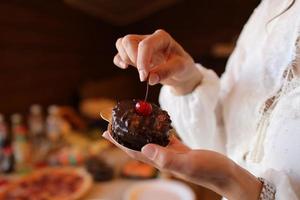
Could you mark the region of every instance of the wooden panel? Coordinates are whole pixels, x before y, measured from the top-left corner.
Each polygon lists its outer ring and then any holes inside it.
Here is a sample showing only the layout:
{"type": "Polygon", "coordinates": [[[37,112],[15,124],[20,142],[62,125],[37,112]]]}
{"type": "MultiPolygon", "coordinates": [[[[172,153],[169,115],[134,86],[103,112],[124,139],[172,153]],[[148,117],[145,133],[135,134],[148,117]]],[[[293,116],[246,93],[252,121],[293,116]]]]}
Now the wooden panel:
{"type": "MultiPolygon", "coordinates": [[[[212,1],[206,0],[186,0],[135,23],[125,26],[116,27],[103,22],[99,19],[89,16],[65,4],[60,0],[2,0],[0,4],[0,78],[1,82],[0,89],[3,94],[0,99],[0,112],[9,113],[26,110],[31,103],[40,103],[46,106],[53,103],[62,104],[74,103],[74,97],[80,85],[87,81],[96,81],[123,73],[136,81],[136,88],[127,88],[135,91],[138,97],[143,96],[144,86],[137,81],[137,73],[133,70],[126,72],[117,69],[112,63],[112,59],[116,51],[114,45],[117,38],[129,33],[150,33],[159,28],[163,28],[170,32],[185,48],[195,59],[217,70],[219,74],[223,72],[225,60],[216,60],[210,56],[210,47],[217,42],[231,41],[239,32],[242,26],[258,1],[254,0],[241,1],[233,0],[212,1]]],[[[150,96],[153,101],[157,100],[159,85],[151,90],[150,96]]]]}
{"type": "Polygon", "coordinates": [[[104,20],[117,25],[126,25],[144,18],[144,17],[154,13],[159,10],[175,3],[180,0],[150,0],[152,1],[146,0],[128,0],[125,2],[122,0],[113,0],[115,1],[107,0],[65,0],[65,2],[86,12],[92,15],[97,16],[104,20]]]}
{"type": "Polygon", "coordinates": [[[205,64],[206,66],[215,69],[219,75],[224,71],[226,59],[220,60],[213,57],[211,53],[213,45],[221,42],[230,43],[234,43],[240,32],[244,24],[248,19],[253,10],[258,4],[260,0],[247,0],[243,1],[233,0],[203,0],[199,1],[195,0],[186,0],[179,3],[148,18],[134,24],[132,24],[122,28],[123,31],[120,35],[131,33],[150,33],[159,28],[162,28],[169,32],[192,56],[196,61],[205,64]]]}
{"type": "Polygon", "coordinates": [[[17,112],[25,112],[31,103],[40,103],[44,105],[54,104],[52,103],[65,104],[72,103],[72,97],[76,92],[78,87],[87,80],[92,79],[99,79],[107,74],[113,74],[119,72],[110,70],[113,68],[112,62],[113,52],[111,47],[115,40],[112,26],[100,22],[96,19],[88,16],[65,5],[61,1],[55,0],[45,0],[42,3],[36,0],[31,0],[21,1],[14,0],[10,1],[2,1],[0,5],[0,65],[1,69],[0,78],[1,82],[0,87],[2,94],[0,100],[0,112],[8,113],[17,112]]]}
{"type": "Polygon", "coordinates": [[[208,52],[208,48],[214,43],[218,42],[231,41],[238,35],[241,29],[256,5],[258,4],[259,0],[247,0],[243,1],[231,0],[218,0],[214,1],[208,0],[204,0],[198,1],[194,0],[186,1],[179,3],[170,8],[139,22],[127,26],[122,29],[127,33],[149,33],[159,28],[163,28],[172,34],[176,40],[178,40],[193,56],[198,57],[202,56],[204,53],[208,52]]]}

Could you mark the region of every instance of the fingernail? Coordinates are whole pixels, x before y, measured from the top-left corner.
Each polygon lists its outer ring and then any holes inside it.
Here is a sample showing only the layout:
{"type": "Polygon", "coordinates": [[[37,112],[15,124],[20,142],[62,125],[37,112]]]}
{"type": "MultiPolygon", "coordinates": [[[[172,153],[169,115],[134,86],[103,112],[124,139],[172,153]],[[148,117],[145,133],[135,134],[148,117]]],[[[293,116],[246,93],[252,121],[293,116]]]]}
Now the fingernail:
{"type": "Polygon", "coordinates": [[[153,160],[155,158],[156,154],[156,148],[154,148],[154,147],[150,145],[147,145],[143,147],[141,151],[143,155],[144,154],[148,159],[153,160]]]}
{"type": "Polygon", "coordinates": [[[139,70],[140,80],[141,81],[145,81],[147,76],[147,74],[145,70],[139,70]]]}
{"type": "Polygon", "coordinates": [[[127,64],[125,62],[121,61],[119,62],[121,66],[121,67],[125,69],[126,67],[127,69],[127,64]]]}
{"type": "Polygon", "coordinates": [[[152,73],[151,75],[150,73],[149,79],[149,83],[150,85],[154,85],[158,83],[159,83],[159,77],[156,73],[152,73]]]}

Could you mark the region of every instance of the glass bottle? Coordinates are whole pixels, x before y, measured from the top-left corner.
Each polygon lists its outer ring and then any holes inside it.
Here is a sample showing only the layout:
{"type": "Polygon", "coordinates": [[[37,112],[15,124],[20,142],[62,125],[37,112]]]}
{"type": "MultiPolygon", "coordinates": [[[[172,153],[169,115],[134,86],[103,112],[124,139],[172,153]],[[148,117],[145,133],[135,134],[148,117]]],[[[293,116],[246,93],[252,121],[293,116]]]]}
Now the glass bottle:
{"type": "Polygon", "coordinates": [[[46,120],[46,128],[47,136],[50,140],[52,142],[58,142],[59,139],[61,135],[61,129],[60,131],[61,121],[59,115],[59,111],[57,106],[53,105],[48,108],[48,116],[46,120]]]}
{"type": "Polygon", "coordinates": [[[15,158],[16,164],[16,170],[22,172],[28,170],[30,166],[31,162],[30,163],[31,157],[31,149],[30,145],[28,141],[28,134],[27,129],[24,123],[23,124],[23,119],[21,115],[19,114],[13,114],[11,118],[12,124],[13,144],[13,150],[15,158]]]}
{"type": "Polygon", "coordinates": [[[9,144],[2,149],[0,156],[0,172],[3,173],[10,173],[14,171],[15,161],[13,151],[11,146],[9,144]]]}
{"type": "Polygon", "coordinates": [[[1,113],[0,116],[0,149],[4,147],[8,141],[8,131],[7,124],[6,124],[4,116],[1,113]]]}
{"type": "Polygon", "coordinates": [[[44,134],[44,128],[45,124],[43,115],[41,106],[36,104],[30,107],[30,114],[28,118],[29,131],[32,137],[36,137],[40,136],[44,134]]]}

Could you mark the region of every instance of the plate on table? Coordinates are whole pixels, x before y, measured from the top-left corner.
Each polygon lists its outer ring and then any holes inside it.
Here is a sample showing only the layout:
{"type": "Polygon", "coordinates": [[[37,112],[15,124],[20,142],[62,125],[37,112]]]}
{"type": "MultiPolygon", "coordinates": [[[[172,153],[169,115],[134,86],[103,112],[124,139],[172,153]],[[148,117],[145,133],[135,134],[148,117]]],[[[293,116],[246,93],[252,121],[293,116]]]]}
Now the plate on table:
{"type": "Polygon", "coordinates": [[[125,192],[124,197],[123,195],[123,200],[151,200],[155,199],[170,200],[195,200],[196,198],[194,193],[190,187],[183,183],[178,181],[166,180],[150,180],[146,181],[142,181],[135,184],[128,188],[125,192]]]}
{"type": "Polygon", "coordinates": [[[63,167],[55,167],[51,168],[48,168],[37,170],[26,176],[18,178],[7,185],[4,189],[0,191],[0,200],[15,199],[38,199],[51,200],[55,199],[72,200],[82,199],[82,198],[89,190],[92,186],[92,179],[90,175],[83,168],[63,167]]]}

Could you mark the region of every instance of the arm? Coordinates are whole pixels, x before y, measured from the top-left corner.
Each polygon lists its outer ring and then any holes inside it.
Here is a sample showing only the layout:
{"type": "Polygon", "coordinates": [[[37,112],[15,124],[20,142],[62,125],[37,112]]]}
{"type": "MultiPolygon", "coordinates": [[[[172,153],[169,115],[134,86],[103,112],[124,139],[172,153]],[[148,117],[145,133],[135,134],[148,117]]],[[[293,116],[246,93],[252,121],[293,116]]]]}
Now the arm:
{"type": "Polygon", "coordinates": [[[189,147],[194,148],[214,149],[220,152],[225,152],[225,138],[220,137],[218,128],[216,115],[222,114],[216,110],[219,97],[218,97],[220,89],[220,82],[219,78],[212,70],[208,70],[197,63],[198,75],[203,77],[201,82],[191,93],[184,95],[179,95],[175,94],[170,86],[163,86],[160,95],[160,104],[162,108],[168,111],[171,117],[174,127],[182,139],[189,147]]]}
{"type": "MultiPolygon", "coordinates": [[[[220,137],[220,132],[219,128],[223,126],[217,126],[217,119],[214,113],[216,109],[219,93],[219,79],[213,71],[206,69],[195,63],[189,54],[167,33],[161,30],[157,30],[152,35],[128,35],[117,40],[116,45],[118,53],[114,58],[114,63],[120,68],[125,69],[130,65],[137,68],[142,82],[148,78],[151,85],[160,83],[165,86],[162,90],[160,101],[162,106],[169,111],[174,122],[175,127],[181,135],[185,142],[193,148],[200,147],[218,150],[224,153],[224,138],[220,137]],[[191,130],[188,134],[185,130],[191,130]],[[197,130],[197,134],[193,133],[197,130]]],[[[218,109],[217,113],[221,113],[218,109]]],[[[220,114],[217,115],[221,118],[220,114]]]]}
{"type": "Polygon", "coordinates": [[[142,148],[142,152],[134,151],[126,148],[115,142],[109,133],[105,132],[102,136],[109,140],[133,158],[152,165],[161,170],[169,172],[178,177],[210,189],[227,198],[234,200],[238,199],[249,200],[257,200],[261,190],[262,184],[257,178],[225,156],[217,152],[205,150],[192,150],[174,137],[171,138],[170,143],[167,147],[163,147],[153,144],[148,144],[142,148]]]}
{"type": "Polygon", "coordinates": [[[172,86],[163,86],[160,95],[160,105],[169,112],[175,128],[180,136],[187,145],[193,148],[199,148],[218,151],[226,154],[226,144],[227,140],[223,118],[223,100],[230,95],[231,89],[236,83],[236,80],[238,80],[241,68],[245,55],[244,45],[240,38],[234,51],[231,55],[226,66],[226,70],[220,78],[211,70],[205,68],[199,64],[196,64],[198,71],[197,75],[202,76],[202,81],[195,89],[184,95],[179,95],[173,92],[172,86]]]}
{"type": "MultiPolygon", "coordinates": [[[[139,36],[133,35],[118,40],[117,45],[118,53],[114,59],[114,63],[122,68],[126,68],[129,64],[137,67],[142,81],[148,76],[150,84],[160,83],[164,84],[172,98],[167,98],[171,108],[167,111],[171,112],[171,116],[183,116],[183,113],[172,114],[173,111],[180,110],[185,107],[175,107],[177,104],[171,104],[172,100],[178,99],[182,105],[195,105],[200,104],[199,108],[204,110],[194,112],[193,106],[184,112],[188,120],[195,124],[191,133],[192,137],[198,134],[196,141],[200,141],[209,148],[214,149],[214,138],[219,139],[219,128],[217,118],[214,113],[217,109],[217,103],[219,99],[219,78],[211,71],[195,65],[194,61],[191,58],[169,35],[161,31],[159,31],[149,36],[139,36]],[[205,117],[204,128],[198,126],[197,123],[203,119],[203,115],[205,117]],[[195,116],[195,119],[189,117],[189,113],[195,116]]],[[[167,148],[163,148],[156,145],[147,145],[142,149],[142,153],[135,152],[134,154],[120,146],[125,151],[130,155],[135,158],[153,165],[160,169],[169,171],[178,176],[211,189],[230,199],[257,199],[261,189],[261,183],[257,178],[220,153],[204,150],[192,150],[185,146],[179,142],[174,142],[167,148]]],[[[226,80],[227,86],[234,82],[231,75],[232,71],[230,69],[226,80]]],[[[105,132],[104,137],[111,139],[109,134],[105,132]]],[[[194,147],[201,146],[196,143],[194,147]]],[[[219,142],[224,145],[224,141],[219,142]]],[[[178,124],[179,120],[174,123],[178,124]]]]}

